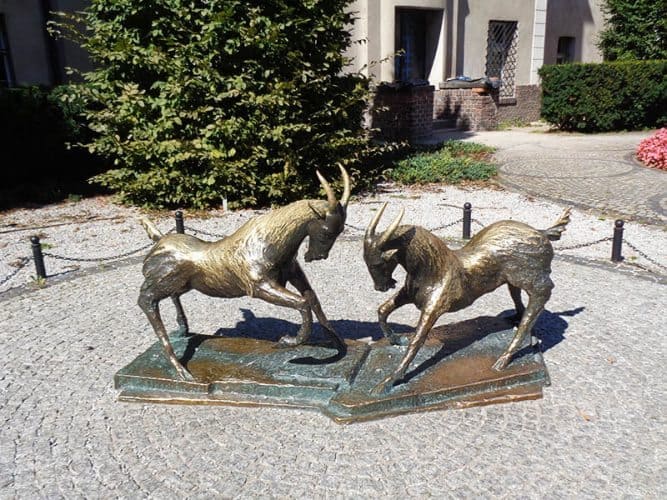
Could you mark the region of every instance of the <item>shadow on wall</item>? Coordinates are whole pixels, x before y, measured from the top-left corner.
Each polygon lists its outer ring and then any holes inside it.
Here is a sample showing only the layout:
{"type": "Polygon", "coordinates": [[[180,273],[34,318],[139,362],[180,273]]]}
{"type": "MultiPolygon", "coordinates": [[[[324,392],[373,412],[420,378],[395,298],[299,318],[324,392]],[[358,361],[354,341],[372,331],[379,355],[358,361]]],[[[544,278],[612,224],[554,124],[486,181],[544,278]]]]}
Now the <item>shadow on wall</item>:
{"type": "MultiPolygon", "coordinates": [[[[586,32],[585,26],[593,26],[595,22],[591,6],[592,0],[560,0],[556,2],[549,2],[547,9],[547,18],[544,55],[544,64],[556,64],[559,57],[559,39],[563,37],[573,38],[574,42],[570,56],[573,62],[582,62],[584,57],[583,42],[596,44],[596,39],[591,40],[590,33],[586,32]]],[[[565,43],[560,50],[568,50],[565,43]]],[[[560,56],[565,56],[562,52],[560,56]]]]}
{"type": "Polygon", "coordinates": [[[464,71],[464,64],[465,28],[466,19],[470,13],[468,0],[446,0],[445,9],[446,14],[445,47],[450,47],[453,49],[446,51],[445,58],[445,75],[462,75],[464,71]],[[452,36],[456,32],[456,41],[452,36]],[[456,23],[456,28],[453,24],[456,23]]]}

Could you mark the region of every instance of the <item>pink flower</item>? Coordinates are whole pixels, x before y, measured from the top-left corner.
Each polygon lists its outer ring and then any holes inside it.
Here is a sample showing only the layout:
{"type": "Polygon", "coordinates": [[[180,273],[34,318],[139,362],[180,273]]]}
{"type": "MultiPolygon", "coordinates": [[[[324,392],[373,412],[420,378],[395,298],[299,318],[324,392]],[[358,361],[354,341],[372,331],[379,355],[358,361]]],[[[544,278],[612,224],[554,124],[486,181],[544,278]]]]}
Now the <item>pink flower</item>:
{"type": "Polygon", "coordinates": [[[637,157],[641,162],[650,167],[654,167],[663,170],[667,170],[667,128],[662,128],[656,132],[656,133],[640,142],[637,149],[637,157]]]}

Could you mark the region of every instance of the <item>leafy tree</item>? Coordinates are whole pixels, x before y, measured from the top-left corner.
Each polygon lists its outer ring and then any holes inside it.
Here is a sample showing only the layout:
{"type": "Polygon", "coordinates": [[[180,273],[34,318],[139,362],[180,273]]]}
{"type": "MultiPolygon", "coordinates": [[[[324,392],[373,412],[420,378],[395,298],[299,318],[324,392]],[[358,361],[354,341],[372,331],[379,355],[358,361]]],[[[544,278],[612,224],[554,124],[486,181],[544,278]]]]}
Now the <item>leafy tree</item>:
{"type": "Polygon", "coordinates": [[[344,72],[349,61],[342,55],[351,42],[349,29],[354,17],[347,9],[349,0],[92,0],[87,10],[76,16],[65,16],[53,27],[60,33],[77,40],[90,54],[96,70],[83,74],[84,84],[74,85],[64,99],[84,101],[86,123],[97,134],[85,145],[90,151],[112,160],[116,167],[92,179],[118,192],[123,201],[153,207],[182,206],[203,207],[219,205],[222,197],[228,198],[231,206],[282,203],[317,192],[316,167],[333,179],[338,178],[338,161],[358,176],[366,159],[382,151],[371,143],[362,123],[368,96],[368,79],[361,74],[344,72]]]}
{"type": "Polygon", "coordinates": [[[603,8],[607,16],[606,23],[606,29],[600,35],[599,46],[606,60],[659,59],[667,59],[667,0],[605,0],[603,8]]]}

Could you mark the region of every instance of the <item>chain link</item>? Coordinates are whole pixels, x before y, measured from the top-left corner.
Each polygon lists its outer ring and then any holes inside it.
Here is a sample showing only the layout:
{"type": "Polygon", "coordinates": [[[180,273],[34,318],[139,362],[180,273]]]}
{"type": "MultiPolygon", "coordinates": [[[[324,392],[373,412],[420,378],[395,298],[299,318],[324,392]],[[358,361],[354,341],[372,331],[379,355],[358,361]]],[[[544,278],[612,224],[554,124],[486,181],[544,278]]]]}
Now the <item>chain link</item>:
{"type": "Polygon", "coordinates": [[[600,243],[609,241],[613,241],[613,237],[606,237],[590,242],[584,243],[568,246],[560,247],[556,247],[556,250],[566,250],[577,249],[592,246],[600,243]]]}
{"type": "Polygon", "coordinates": [[[485,227],[485,223],[484,225],[482,222],[475,218],[472,218],[471,221],[477,224],[482,227],[485,227]]]}
{"type": "Polygon", "coordinates": [[[220,238],[224,238],[228,236],[227,235],[208,232],[200,229],[193,228],[189,226],[184,226],[184,230],[185,229],[192,232],[196,234],[202,234],[208,236],[220,238]]]}
{"type": "Polygon", "coordinates": [[[647,260],[654,265],[664,270],[667,270],[667,267],[653,259],[646,254],[635,246],[635,245],[630,242],[624,239],[624,243],[631,248],[642,257],[647,260]]]}
{"type": "Polygon", "coordinates": [[[113,256],[104,257],[96,258],[87,258],[71,257],[59,255],[48,252],[43,252],[43,255],[59,260],[74,262],[101,262],[119,259],[121,258],[130,256],[137,253],[150,247],[154,244],[152,241],[151,243],[131,251],[120,254],[113,256]]]}
{"type": "Polygon", "coordinates": [[[345,227],[347,227],[351,229],[360,232],[364,232],[364,234],[366,230],[365,228],[361,228],[347,223],[345,223],[345,227]]]}
{"type": "Polygon", "coordinates": [[[429,232],[433,232],[442,230],[453,226],[463,221],[463,218],[457,220],[447,224],[430,229],[428,229],[429,232]]]}
{"type": "Polygon", "coordinates": [[[4,278],[3,277],[0,281],[0,286],[2,286],[19,273],[27,264],[32,259],[29,257],[22,257],[17,265],[17,268],[4,278]]]}

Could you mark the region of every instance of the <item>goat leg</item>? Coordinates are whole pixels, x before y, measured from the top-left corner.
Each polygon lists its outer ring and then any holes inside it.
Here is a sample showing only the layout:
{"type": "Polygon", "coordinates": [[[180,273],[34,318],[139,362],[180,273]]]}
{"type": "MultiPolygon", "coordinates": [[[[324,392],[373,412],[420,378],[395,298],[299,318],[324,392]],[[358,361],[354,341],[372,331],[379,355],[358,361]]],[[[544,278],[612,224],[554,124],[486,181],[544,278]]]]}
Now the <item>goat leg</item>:
{"type": "Polygon", "coordinates": [[[553,285],[549,279],[550,285],[539,290],[528,291],[529,297],[529,301],[518,328],[509,346],[493,365],[493,369],[497,371],[501,371],[509,365],[514,354],[521,349],[527,336],[532,334],[532,329],[536,322],[550,296],[553,285]]]}
{"type": "Polygon", "coordinates": [[[139,297],[138,304],[145,313],[157,336],[162,344],[165,356],[176,370],[178,375],[182,380],[193,381],[194,377],[187,371],[179,361],[174,352],[164,325],[160,316],[158,304],[159,300],[151,296],[150,291],[143,286],[139,297]]]}
{"type": "Polygon", "coordinates": [[[395,295],[381,305],[378,309],[378,316],[380,327],[383,333],[389,340],[392,345],[407,345],[407,337],[394,333],[387,323],[387,320],[390,314],[398,308],[410,302],[409,295],[405,287],[402,287],[395,295]]]}
{"type": "Polygon", "coordinates": [[[179,334],[182,336],[187,336],[189,333],[189,328],[188,323],[180,299],[181,298],[177,295],[172,296],[172,300],[176,310],[177,316],[177,323],[179,326],[179,334]]]}
{"type": "Polygon", "coordinates": [[[322,309],[318,298],[307,279],[304,272],[296,261],[293,261],[289,271],[288,281],[296,288],[307,301],[318,320],[333,342],[337,350],[346,349],[344,342],[339,336],[326,317],[322,309]]]}
{"type": "Polygon", "coordinates": [[[393,373],[385,378],[372,389],[371,394],[378,396],[385,394],[390,390],[394,383],[404,377],[408,367],[415,357],[417,353],[424,343],[428,334],[438,317],[435,311],[422,311],[422,313],[414,335],[411,339],[405,354],[398,366],[393,373]]]}
{"type": "Polygon", "coordinates": [[[306,342],[310,337],[312,329],[312,311],[307,299],[287,289],[276,282],[272,281],[265,281],[258,284],[252,296],[254,296],[272,304],[298,310],[302,316],[302,324],[295,337],[287,335],[280,338],[280,344],[290,346],[300,345],[306,342]]]}
{"type": "Polygon", "coordinates": [[[521,288],[508,283],[508,286],[510,294],[515,306],[515,314],[508,318],[511,322],[518,326],[525,312],[525,308],[522,302],[521,295],[521,288]]]}

